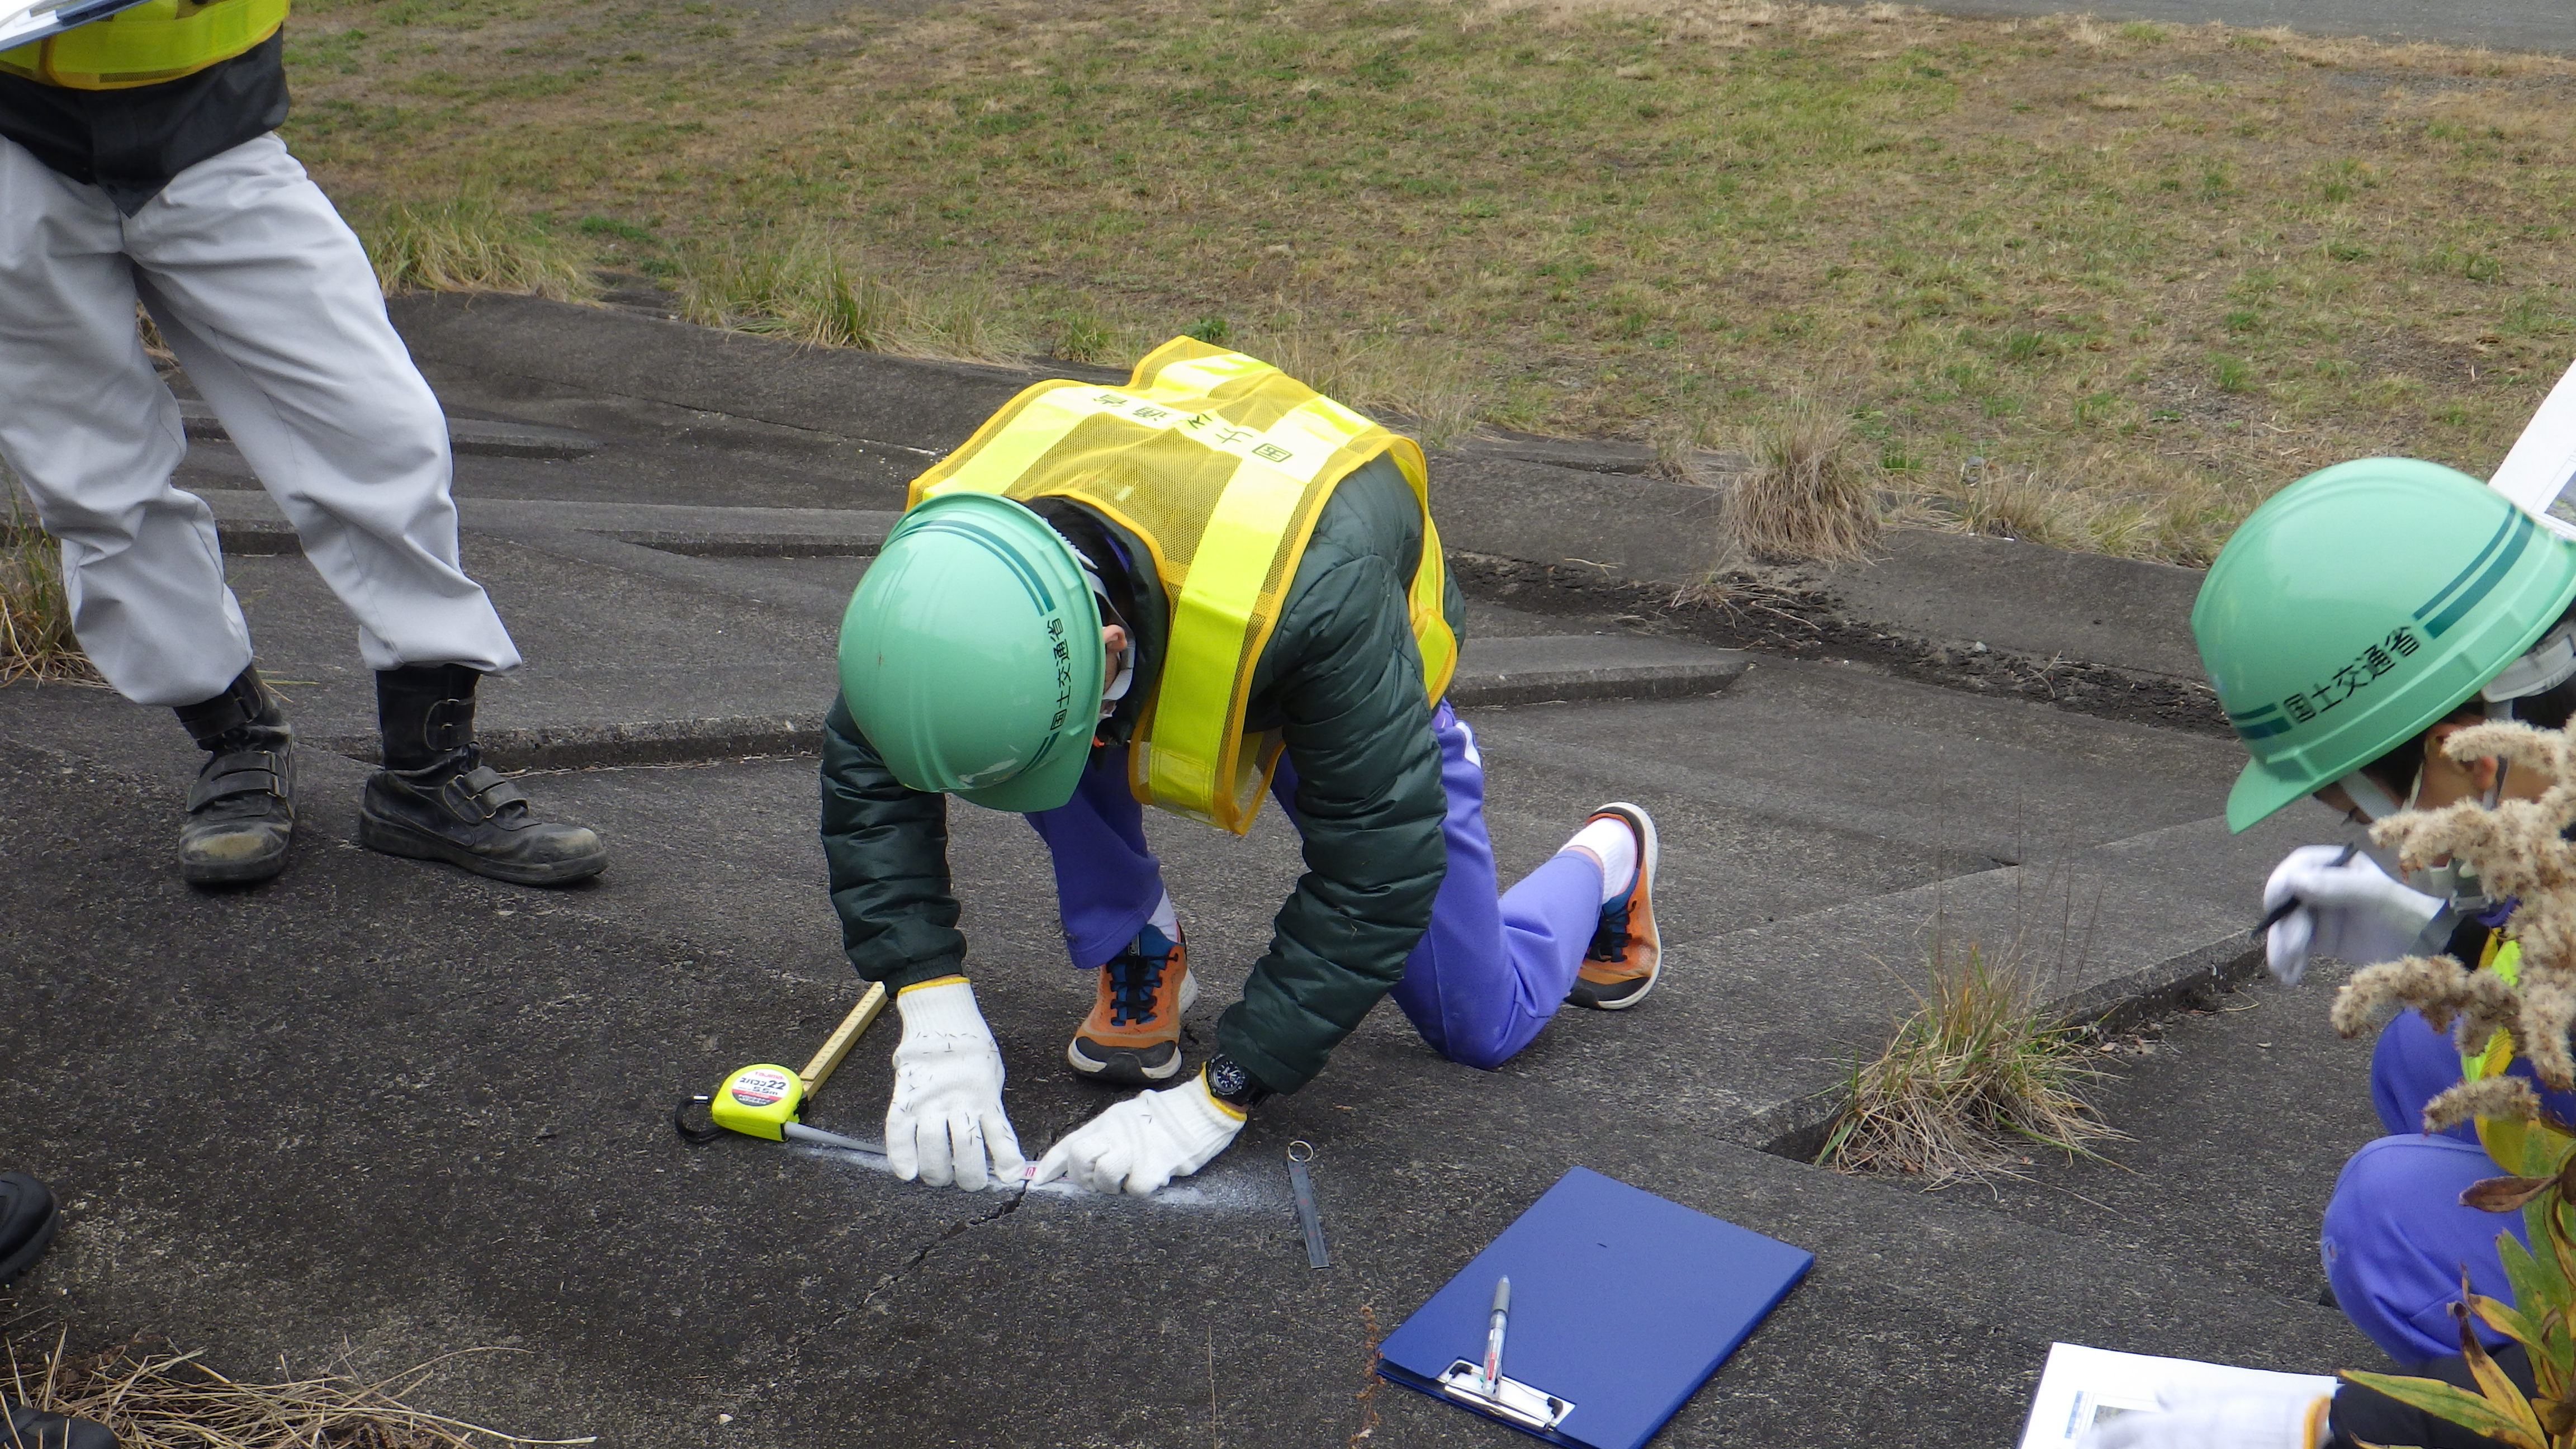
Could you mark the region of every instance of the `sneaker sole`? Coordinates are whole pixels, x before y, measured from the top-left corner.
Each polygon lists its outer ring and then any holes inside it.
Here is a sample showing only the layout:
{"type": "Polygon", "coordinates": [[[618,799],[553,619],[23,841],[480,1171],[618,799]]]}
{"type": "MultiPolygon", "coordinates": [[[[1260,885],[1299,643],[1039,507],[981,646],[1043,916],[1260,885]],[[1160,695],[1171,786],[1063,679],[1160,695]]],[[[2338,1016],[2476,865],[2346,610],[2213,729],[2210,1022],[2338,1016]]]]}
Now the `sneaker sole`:
{"type": "MultiPolygon", "coordinates": [[[[1660,857],[1659,834],[1650,814],[1640,807],[1628,802],[1612,802],[1598,808],[1593,815],[1617,812],[1637,826],[1641,844],[1639,865],[1645,893],[1651,910],[1660,857]]],[[[1660,981],[1664,965],[1661,943],[1658,938],[1657,965],[1638,990],[1616,999],[1588,998],[1580,979],[1571,998],[1577,1005],[1600,1011],[1617,1011],[1631,1008],[1646,998],[1660,981]]]]}
{"type": "MultiPolygon", "coordinates": [[[[1066,1061],[1084,1079],[1115,1085],[1148,1086],[1168,1081],[1179,1074],[1183,1060],[1177,1033],[1170,1044],[1172,1051],[1169,1061],[1159,1066],[1146,1064],[1141,1052],[1130,1048],[1102,1047],[1077,1034],[1066,1048],[1066,1061]],[[1085,1045],[1095,1046],[1106,1055],[1097,1058],[1085,1055],[1085,1045]]],[[[1179,1012],[1184,1016],[1195,1003],[1199,993],[1193,972],[1184,976],[1180,994],[1179,1012]]]]}
{"type": "Polygon", "coordinates": [[[593,855],[536,866],[521,866],[493,860],[401,823],[384,819],[362,810],[358,832],[362,846],[397,857],[445,862],[484,877],[514,884],[539,886],[562,884],[599,874],[608,862],[605,847],[593,855]]]}

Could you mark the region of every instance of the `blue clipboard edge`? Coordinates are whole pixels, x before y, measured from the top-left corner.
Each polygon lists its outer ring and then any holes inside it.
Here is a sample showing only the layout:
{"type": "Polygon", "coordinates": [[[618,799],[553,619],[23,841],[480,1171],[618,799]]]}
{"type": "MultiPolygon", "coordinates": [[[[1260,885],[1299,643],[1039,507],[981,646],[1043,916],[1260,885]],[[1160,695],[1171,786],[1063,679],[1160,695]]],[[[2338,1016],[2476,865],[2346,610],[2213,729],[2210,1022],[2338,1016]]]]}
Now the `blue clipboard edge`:
{"type": "MultiPolygon", "coordinates": [[[[1377,1355],[1376,1372],[1384,1379],[1536,1439],[1568,1449],[1596,1449],[1588,1442],[1559,1431],[1539,1430],[1485,1410],[1472,1403],[1444,1392],[1438,1383],[1390,1362],[1382,1354],[1377,1355]]],[[[1710,1371],[1673,1408],[1676,1415],[1735,1354],[1814,1268],[1814,1254],[1806,1253],[1806,1261],[1757,1314],[1743,1336],[1727,1348],[1712,1365],[1710,1371]]],[[[1655,1432],[1660,1433],[1664,1425],[1658,1425],[1655,1432]]]]}

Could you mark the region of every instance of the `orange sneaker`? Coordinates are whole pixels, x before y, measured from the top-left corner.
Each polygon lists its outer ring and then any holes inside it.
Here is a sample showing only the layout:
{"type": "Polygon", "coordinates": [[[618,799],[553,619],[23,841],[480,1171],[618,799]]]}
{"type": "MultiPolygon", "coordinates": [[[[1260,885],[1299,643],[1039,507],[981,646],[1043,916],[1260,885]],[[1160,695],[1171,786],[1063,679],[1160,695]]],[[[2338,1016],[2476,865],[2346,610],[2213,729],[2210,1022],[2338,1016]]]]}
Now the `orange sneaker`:
{"type": "Polygon", "coordinates": [[[1584,823],[1612,818],[1628,826],[1639,839],[1634,879],[1627,893],[1603,906],[1599,923],[1568,999],[1574,1005],[1601,1010],[1622,1010],[1635,1005],[1651,992],[1660,975],[1660,940],[1653,909],[1653,885],[1659,862],[1659,841],[1654,824],[1644,808],[1616,801],[1599,808],[1584,823]]]}
{"type": "Polygon", "coordinates": [[[1173,941],[1149,923],[1124,951],[1101,968],[1096,1004],[1067,1047],[1067,1061],[1076,1072],[1099,1082],[1146,1087],[1175,1078],[1181,1068],[1180,1034],[1183,1015],[1197,998],[1197,987],[1187,968],[1185,940],[1173,941]]]}

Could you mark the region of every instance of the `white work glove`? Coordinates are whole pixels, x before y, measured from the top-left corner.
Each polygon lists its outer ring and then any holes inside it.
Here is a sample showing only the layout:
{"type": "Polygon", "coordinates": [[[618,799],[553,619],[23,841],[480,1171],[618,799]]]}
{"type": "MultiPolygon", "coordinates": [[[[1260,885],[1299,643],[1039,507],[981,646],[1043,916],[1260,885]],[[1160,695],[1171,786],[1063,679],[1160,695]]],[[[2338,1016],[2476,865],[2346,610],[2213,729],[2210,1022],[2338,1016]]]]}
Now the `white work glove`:
{"type": "Polygon", "coordinates": [[[1064,1177],[1089,1190],[1146,1195],[1203,1167],[1233,1141],[1247,1120],[1242,1113],[1209,1094],[1203,1074],[1176,1088],[1144,1092],[1109,1108],[1056,1143],[1041,1160],[1031,1183],[1034,1187],[1064,1177]]]}
{"type": "Polygon", "coordinates": [[[2124,1414],[2091,1431],[2079,1449],[2321,1449],[2322,1435],[2312,1435],[2311,1428],[2324,1422],[2313,1411],[2323,1396],[2305,1387],[2286,1392],[2240,1394],[2209,1398],[2207,1388],[2169,1387],[2158,1393],[2158,1411],[2124,1414]]]}
{"type": "Polygon", "coordinates": [[[1000,1100],[1005,1074],[999,1051],[964,978],[951,978],[904,988],[894,1000],[904,1028],[893,1054],[895,1078],[886,1118],[886,1154],[899,1179],[982,1190],[991,1176],[1017,1178],[1026,1164],[1000,1100]]]}
{"type": "Polygon", "coordinates": [[[2404,955],[2445,903],[2442,899],[2412,889],[2388,876],[2371,858],[2358,854],[2341,866],[2334,863],[2342,848],[2319,845],[2295,849],[2270,875],[2263,896],[2265,914],[2294,898],[2301,906],[2270,928],[2266,938],[2267,967],[2283,983],[2295,985],[2303,978],[2310,954],[2331,956],[2358,965],[2378,964],[2404,955]]]}

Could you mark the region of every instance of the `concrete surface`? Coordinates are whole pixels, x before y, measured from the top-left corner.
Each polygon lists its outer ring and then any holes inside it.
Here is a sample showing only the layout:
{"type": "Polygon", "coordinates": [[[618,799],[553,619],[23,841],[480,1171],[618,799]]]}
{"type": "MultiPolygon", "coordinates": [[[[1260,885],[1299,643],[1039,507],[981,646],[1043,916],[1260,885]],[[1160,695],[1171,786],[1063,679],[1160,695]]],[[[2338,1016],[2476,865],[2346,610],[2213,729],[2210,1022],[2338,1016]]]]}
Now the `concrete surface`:
{"type": "Polygon", "coordinates": [[[2202,572],[2164,564],[2061,551],[2015,541],[1918,530],[1896,530],[1867,565],[1812,577],[1849,615],[1897,633],[1958,646],[1980,644],[2042,659],[2074,659],[2136,673],[2198,682],[2204,679],[2188,618],[2201,583],[2202,572]]]}
{"type": "MultiPolygon", "coordinates": [[[[849,999],[818,892],[763,933],[737,933],[723,869],[638,881],[637,834],[612,830],[626,855],[594,891],[536,896],[346,848],[352,765],[312,772],[313,833],[284,882],[243,896],[192,897],[169,880],[160,841],[177,808],[166,780],[126,772],[174,752],[156,728],[0,747],[13,899],[0,939],[33,1014],[0,1026],[13,1069],[0,1084],[6,1138],[76,1205],[62,1250],[17,1290],[15,1314],[72,1314],[86,1334],[150,1328],[250,1364],[355,1352],[377,1368],[473,1343],[521,1351],[465,1364],[429,1402],[540,1434],[601,1433],[608,1444],[1315,1444],[1360,1428],[1370,1322],[1388,1328],[1561,1170],[1577,1161],[1817,1251],[1818,1272],[1678,1420],[1666,1443],[1742,1445],[2005,1442],[2051,1337],[2293,1368],[2367,1361],[2349,1329],[2291,1285],[2176,1252],[1845,1179],[1727,1144],[1664,1109],[1675,1084],[1753,1067],[1659,1011],[1560,1022],[1536,1052],[1489,1076],[1436,1062],[1381,1014],[1311,1091],[1281,1102],[1174,1207],[907,1188],[841,1157],[733,1140],[692,1150],[662,1126],[664,1102],[746,1059],[804,1051],[849,999]],[[1296,1249],[1276,1156],[1291,1137],[1313,1141],[1335,1269],[1310,1273],[1296,1249]],[[1574,1043],[1622,1064],[1613,1094],[1565,1072],[1574,1043]],[[69,1082],[108,1111],[63,1111],[69,1082]]],[[[1026,1139],[1043,1143],[1105,1100],[1048,1065],[1082,999],[1036,912],[1041,870],[1018,823],[983,816],[958,849],[981,866],[969,902],[987,1008],[1014,1066],[1011,1108],[1026,1139]]],[[[805,800],[768,804],[721,769],[594,774],[663,828],[665,853],[720,864],[734,839],[809,831],[805,800]]],[[[1501,1443],[1496,1429],[1382,1390],[1378,1443],[1501,1443]]],[[[877,1037],[817,1104],[817,1121],[864,1131],[885,1088],[877,1037]]],[[[1176,868],[1186,901],[1215,900],[1197,939],[1227,939],[1260,905],[1176,868]]],[[[1739,989],[1697,953],[1655,1007],[1739,989]]],[[[1239,939],[1209,966],[1220,997],[1251,946],[1239,939]]]]}
{"type": "MultiPolygon", "coordinates": [[[[1723,650],[1635,633],[1643,617],[1583,594],[1538,611],[1474,601],[1461,692],[1490,771],[1489,825],[1506,879],[1538,865],[1601,800],[1640,800],[1662,824],[1669,983],[1634,1013],[1568,1013],[1497,1073],[1441,1062],[1390,1007],[1372,1014],[1311,1089],[1265,1106],[1239,1146],[1162,1203],[899,1185],[861,1158],[732,1139],[692,1149],[667,1130],[669,1106],[752,1059],[801,1060],[853,999],[814,839],[813,725],[829,695],[832,629],[916,445],[902,389],[1008,389],[1010,381],[656,331],[586,354],[517,310],[416,313],[452,412],[584,432],[599,446],[579,459],[459,457],[467,561],[512,622],[529,664],[486,688],[486,732],[507,760],[558,766],[525,782],[549,810],[598,825],[616,854],[599,881],[545,894],[370,854],[351,843],[372,698],[348,621],[278,534],[229,446],[200,439],[184,477],[219,499],[229,535],[280,549],[230,560],[264,663],[305,734],[303,828],[289,874],[248,892],[192,894],[167,862],[194,753],[168,717],[77,686],[0,687],[0,969],[26,1008],[0,1021],[0,1142],[73,1204],[60,1251],[0,1301],[0,1322],[67,1325],[85,1343],[156,1332],[244,1369],[351,1357],[381,1371],[473,1346],[426,1402],[530,1433],[640,1446],[1101,1445],[1503,1444],[1507,1433],[1369,1379],[1367,1348],[1569,1165],[1580,1163],[1810,1248],[1819,1267],[1658,1442],[1743,1447],[2009,1443],[2051,1338],[2294,1369],[2376,1365],[2298,1264],[2333,1163],[2375,1132],[2356,1078],[2366,1047],[2315,1042],[2324,992],[2278,1004],[2307,1023],[2285,1074],[2211,1072],[2244,1042],[2112,1054],[2131,1075],[2104,1088],[2144,1180],[2037,1162],[2030,1183],[1926,1195],[1794,1162],[1847,1062],[1885,1038],[1934,937],[2022,954],[2069,1009],[2130,1014],[2240,976],[2260,878],[2285,845],[2340,834],[2320,810],[2232,839],[2215,821],[2239,756],[2230,742],[1903,678],[1871,665],[1723,650]],[[1334,1268],[1303,1267],[1278,1155],[1311,1141],[1334,1268]],[[711,347],[736,365],[698,392],[688,357],[711,347]]],[[[958,806],[950,833],[974,975],[1012,1072],[1007,1102],[1025,1145],[1038,1149],[1110,1100],[1056,1065],[1092,988],[1063,961],[1045,860],[1021,821],[958,806]]],[[[1185,1047],[1237,992],[1302,861],[1275,811],[1243,838],[1151,820],[1208,992],[1185,1047]]],[[[2023,649],[1986,576],[1937,607],[1931,555],[1896,559],[1874,606],[1937,638],[1967,619],[2023,649]]],[[[1615,514],[1635,480],[1506,458],[1532,482],[1497,515],[1543,542],[1547,507],[1615,514]]],[[[874,1136],[889,1081],[881,1028],[815,1104],[816,1125],[874,1136]]],[[[2087,636],[2137,669],[2157,664],[2151,589],[2087,636]]]]}

